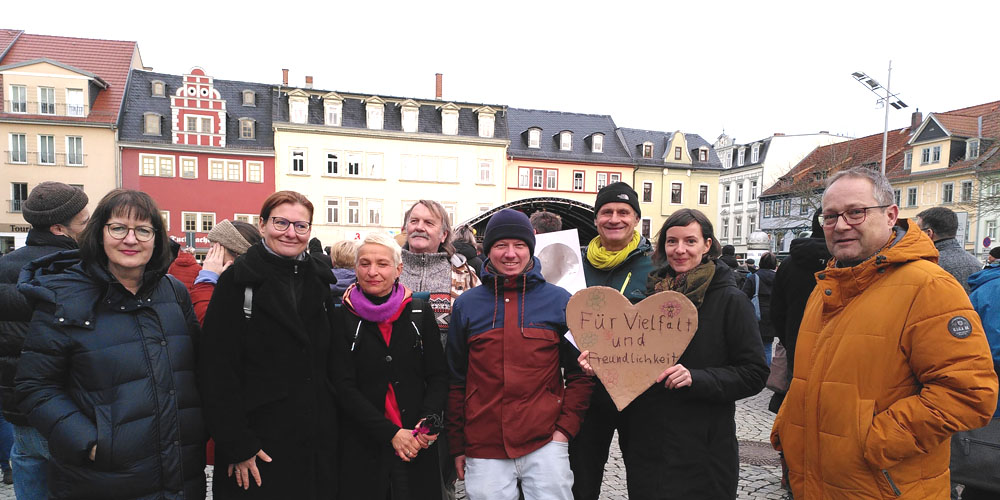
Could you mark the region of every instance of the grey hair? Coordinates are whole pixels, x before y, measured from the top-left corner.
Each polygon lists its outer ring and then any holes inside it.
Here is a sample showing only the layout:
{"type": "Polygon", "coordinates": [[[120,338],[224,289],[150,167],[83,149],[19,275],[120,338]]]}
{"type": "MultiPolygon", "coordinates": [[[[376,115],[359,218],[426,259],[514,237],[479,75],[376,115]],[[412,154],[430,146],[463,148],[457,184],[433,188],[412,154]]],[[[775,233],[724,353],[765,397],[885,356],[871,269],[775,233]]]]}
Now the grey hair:
{"type": "Polygon", "coordinates": [[[868,180],[872,185],[872,193],[874,198],[879,205],[895,205],[892,187],[885,175],[879,171],[868,167],[856,167],[838,172],[830,177],[827,181],[825,186],[827,189],[837,181],[843,178],[856,178],[868,180]]]}
{"type": "Polygon", "coordinates": [[[394,238],[387,233],[383,232],[374,232],[368,234],[361,242],[355,255],[355,265],[357,265],[359,259],[361,247],[367,244],[374,244],[383,246],[389,249],[392,254],[393,265],[397,266],[402,263],[401,248],[394,238]]]}
{"type": "MultiPolygon", "coordinates": [[[[432,200],[421,199],[416,202],[405,212],[403,228],[405,230],[413,208],[418,204],[422,204],[440,220],[441,228],[445,235],[441,245],[450,258],[455,253],[455,249],[452,243],[454,236],[450,220],[447,212],[444,206],[439,202],[432,200]]],[[[436,252],[436,249],[431,250],[436,252]]]]}

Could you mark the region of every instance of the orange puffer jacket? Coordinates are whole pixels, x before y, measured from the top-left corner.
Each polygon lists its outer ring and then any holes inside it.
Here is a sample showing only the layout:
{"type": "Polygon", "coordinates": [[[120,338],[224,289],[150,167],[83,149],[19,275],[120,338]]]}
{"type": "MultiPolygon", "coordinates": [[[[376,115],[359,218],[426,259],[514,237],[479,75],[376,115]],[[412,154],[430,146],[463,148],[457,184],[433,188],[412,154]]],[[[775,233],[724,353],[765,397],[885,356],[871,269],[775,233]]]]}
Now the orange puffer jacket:
{"type": "Polygon", "coordinates": [[[817,274],[817,284],[807,304],[796,347],[793,379],[770,436],[775,448],[785,453],[793,496],[798,499],[949,499],[950,436],[956,431],[985,426],[996,406],[998,385],[987,341],[979,319],[964,291],[954,278],[936,264],[937,252],[929,238],[902,219],[892,242],[867,261],[851,268],[836,268],[835,260],[817,274]]]}

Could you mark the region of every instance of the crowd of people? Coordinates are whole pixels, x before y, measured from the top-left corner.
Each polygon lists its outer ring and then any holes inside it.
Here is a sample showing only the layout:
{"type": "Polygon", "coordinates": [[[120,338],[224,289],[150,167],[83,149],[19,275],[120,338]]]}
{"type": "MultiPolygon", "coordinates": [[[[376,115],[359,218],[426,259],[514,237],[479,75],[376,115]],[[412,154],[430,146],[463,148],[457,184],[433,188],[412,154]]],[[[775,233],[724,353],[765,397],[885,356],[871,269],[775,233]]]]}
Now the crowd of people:
{"type": "MultiPolygon", "coordinates": [[[[434,200],[419,200],[405,212],[400,235],[376,232],[326,247],[312,236],[313,204],[297,191],[278,191],[262,202],[259,225],[222,220],[207,234],[211,246],[201,263],[169,238],[155,200],[140,191],[117,189],[105,195],[90,214],[82,189],[45,181],[31,192],[22,209],[31,226],[26,246],[0,259],[0,468],[20,499],[202,499],[206,494],[205,464],[214,464],[212,495],[219,499],[451,499],[460,478],[470,499],[598,499],[614,433],[618,432],[630,499],[736,499],[739,475],[735,403],[770,386],[776,419],[770,440],[785,462],[783,477],[795,498],[946,498],[953,492],[948,475],[952,434],[998,425],[996,364],[1000,361],[1000,261],[981,266],[955,242],[956,217],[947,209],[924,210],[913,222],[900,218],[885,177],[866,168],[839,173],[830,179],[810,237],[796,239],[782,263],[773,252],[740,264],[731,246],[721,247],[709,217],[695,209],[679,209],[668,217],[652,242],[637,231],[642,208],[635,190],[621,181],[601,188],[593,205],[598,236],[580,249],[586,286],[613,287],[634,304],[667,289],[685,295],[697,309],[699,326],[685,352],[630,404],[619,411],[588,361],[566,334],[569,292],[545,280],[534,235],[562,228],[557,214],[504,209],[493,214],[480,238],[468,227],[452,228],[446,209],[434,200]]],[[[988,485],[965,484],[964,500],[995,496],[988,485]]]]}

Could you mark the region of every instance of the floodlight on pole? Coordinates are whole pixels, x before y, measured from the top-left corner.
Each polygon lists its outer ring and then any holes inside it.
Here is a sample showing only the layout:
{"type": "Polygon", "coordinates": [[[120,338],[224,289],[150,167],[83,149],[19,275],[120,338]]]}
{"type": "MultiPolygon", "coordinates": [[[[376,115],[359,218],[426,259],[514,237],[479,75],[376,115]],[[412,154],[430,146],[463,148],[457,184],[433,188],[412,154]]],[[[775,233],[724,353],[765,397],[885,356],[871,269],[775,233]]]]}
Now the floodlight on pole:
{"type": "Polygon", "coordinates": [[[851,75],[854,79],[861,83],[879,98],[877,102],[885,109],[884,118],[884,126],[881,165],[881,173],[885,174],[886,167],[888,123],[888,115],[889,105],[896,109],[901,109],[909,106],[901,101],[896,94],[891,93],[890,89],[891,79],[891,59],[888,68],[887,83],[883,88],[878,81],[863,72],[853,72],[851,75]],[[884,96],[875,90],[882,89],[886,92],[884,96]]]}

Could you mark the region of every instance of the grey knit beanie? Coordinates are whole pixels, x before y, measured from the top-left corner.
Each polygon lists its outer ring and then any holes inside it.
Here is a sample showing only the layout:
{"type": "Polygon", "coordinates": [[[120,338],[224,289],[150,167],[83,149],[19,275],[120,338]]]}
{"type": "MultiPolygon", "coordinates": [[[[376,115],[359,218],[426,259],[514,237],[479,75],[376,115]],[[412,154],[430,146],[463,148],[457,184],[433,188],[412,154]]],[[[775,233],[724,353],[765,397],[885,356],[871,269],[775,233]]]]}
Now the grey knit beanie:
{"type": "Polygon", "coordinates": [[[28,197],[22,205],[23,218],[33,227],[40,228],[46,228],[54,224],[60,224],[69,221],[85,208],[89,200],[86,194],[81,189],[59,182],[47,181],[39,184],[31,191],[28,197]]]}
{"type": "Polygon", "coordinates": [[[232,223],[228,219],[224,219],[213,227],[207,234],[208,240],[213,243],[218,243],[228,250],[236,255],[242,255],[249,249],[250,243],[243,237],[232,223]]]}

